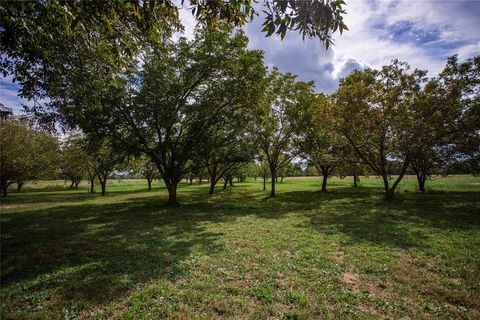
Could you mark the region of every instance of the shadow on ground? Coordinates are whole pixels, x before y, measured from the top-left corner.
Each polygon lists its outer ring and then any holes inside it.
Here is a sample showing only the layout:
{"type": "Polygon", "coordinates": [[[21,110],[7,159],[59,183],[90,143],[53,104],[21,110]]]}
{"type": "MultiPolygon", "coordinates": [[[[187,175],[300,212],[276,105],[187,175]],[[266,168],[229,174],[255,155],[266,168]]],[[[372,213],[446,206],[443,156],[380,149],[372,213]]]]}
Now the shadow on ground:
{"type": "Polygon", "coordinates": [[[110,193],[108,197],[126,197],[115,203],[80,203],[97,197],[82,193],[35,193],[23,195],[10,203],[71,203],[45,209],[32,209],[22,212],[3,215],[1,242],[2,291],[22,282],[22,292],[54,288],[55,294],[66,300],[76,300],[103,305],[121,299],[133,288],[147,284],[151,280],[162,278],[174,281],[188,270],[184,263],[194,249],[210,255],[225,250],[218,240],[223,234],[210,232],[205,228],[205,223],[229,222],[246,215],[253,215],[262,219],[280,219],[288,215],[303,215],[301,226],[308,232],[341,233],[348,238],[347,244],[363,242],[406,248],[420,245],[425,236],[420,229],[410,227],[428,225],[442,230],[480,228],[478,193],[463,193],[401,194],[395,201],[385,202],[379,194],[363,189],[338,188],[333,192],[294,191],[281,193],[274,199],[267,198],[266,193],[252,191],[238,183],[233,189],[219,192],[212,196],[205,196],[205,188],[183,187],[181,191],[183,204],[175,208],[166,208],[163,204],[166,198],[164,193],[118,192],[110,193]]]}

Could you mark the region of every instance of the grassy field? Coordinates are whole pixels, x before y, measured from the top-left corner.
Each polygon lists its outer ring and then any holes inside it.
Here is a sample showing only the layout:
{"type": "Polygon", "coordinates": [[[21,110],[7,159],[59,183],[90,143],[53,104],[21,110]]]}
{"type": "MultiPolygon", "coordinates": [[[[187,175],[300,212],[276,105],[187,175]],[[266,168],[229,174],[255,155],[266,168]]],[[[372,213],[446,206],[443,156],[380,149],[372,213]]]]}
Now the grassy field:
{"type": "Polygon", "coordinates": [[[350,179],[331,179],[328,193],[320,193],[320,178],[289,178],[278,187],[278,196],[272,200],[262,189],[261,180],[239,183],[224,191],[219,187],[215,195],[207,196],[208,185],[181,185],[179,192],[180,207],[165,208],[167,193],[158,181],[153,191],[147,192],[144,180],[111,180],[106,197],[88,194],[84,184],[80,190],[66,190],[62,181],[28,184],[20,195],[13,192],[1,203],[1,319],[160,319],[164,318],[183,319],[373,319],[382,318],[405,319],[480,319],[480,179],[468,175],[435,179],[427,184],[429,192],[425,194],[415,193],[415,179],[409,176],[399,187],[397,198],[388,202],[382,199],[381,179],[362,178],[361,187],[354,191],[350,179]]]}

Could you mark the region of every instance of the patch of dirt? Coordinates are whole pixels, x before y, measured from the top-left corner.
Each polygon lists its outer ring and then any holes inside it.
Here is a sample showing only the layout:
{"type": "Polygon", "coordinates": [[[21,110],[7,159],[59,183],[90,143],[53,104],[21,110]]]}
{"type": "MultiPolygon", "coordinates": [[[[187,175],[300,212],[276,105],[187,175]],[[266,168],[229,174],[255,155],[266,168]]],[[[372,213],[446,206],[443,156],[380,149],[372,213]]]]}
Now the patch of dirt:
{"type": "Polygon", "coordinates": [[[353,292],[360,292],[360,287],[361,283],[360,282],[359,275],[356,270],[352,268],[347,268],[349,269],[345,270],[340,279],[342,283],[347,285],[351,288],[353,292]]]}

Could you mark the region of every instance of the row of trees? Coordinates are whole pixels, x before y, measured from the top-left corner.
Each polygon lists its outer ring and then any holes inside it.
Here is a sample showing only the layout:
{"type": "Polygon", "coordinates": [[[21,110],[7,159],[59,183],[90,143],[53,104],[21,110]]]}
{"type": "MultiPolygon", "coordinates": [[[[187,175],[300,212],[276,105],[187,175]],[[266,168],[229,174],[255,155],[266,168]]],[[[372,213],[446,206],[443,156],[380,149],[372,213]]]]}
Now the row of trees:
{"type": "MultiPolygon", "coordinates": [[[[371,173],[382,177],[387,198],[393,197],[396,188],[409,168],[416,175],[420,191],[425,191],[425,182],[435,169],[462,162],[468,172],[478,172],[480,146],[478,132],[479,57],[459,63],[456,57],[449,58],[445,70],[437,77],[428,80],[424,71],[410,69],[407,64],[395,61],[379,70],[368,69],[354,72],[342,80],[339,89],[330,96],[314,93],[312,83],[298,82],[293,75],[280,73],[276,68],[269,72],[263,67],[260,52],[246,50],[246,38],[240,33],[232,36],[222,31],[205,30],[191,43],[181,40],[176,54],[169,61],[147,60],[144,67],[133,79],[139,86],[135,88],[125,84],[126,92],[120,91],[117,102],[122,101],[126,105],[102,107],[119,110],[117,114],[110,114],[111,128],[107,123],[98,131],[72,135],[59,147],[52,135],[34,128],[29,122],[14,120],[2,123],[2,189],[5,195],[9,184],[17,183],[20,189],[23,181],[48,176],[59,162],[61,174],[76,187],[82,179],[89,178],[92,193],[97,178],[105,195],[107,178],[115,170],[129,171],[145,177],[151,190],[152,180],[162,178],[169,192],[169,204],[176,204],[176,187],[183,178],[209,180],[211,195],[220,180],[232,184],[233,177],[262,176],[265,183],[270,176],[271,184],[270,194],[274,197],[277,178],[306,172],[291,163],[303,161],[309,167],[315,168],[323,177],[322,191],[326,191],[328,177],[334,173],[353,176],[354,187],[362,174],[371,173]],[[213,47],[229,56],[223,67],[205,61],[222,53],[212,53],[213,47]],[[392,182],[391,174],[397,174],[392,182]],[[187,70],[177,68],[189,66],[187,70]]],[[[82,109],[66,105],[71,108],[71,116],[85,116],[84,125],[89,130],[92,110],[88,104],[82,109]]]]}
{"type": "MultiPolygon", "coordinates": [[[[262,162],[271,177],[271,196],[275,195],[276,176],[290,162],[303,157],[323,174],[325,190],[328,176],[337,168],[346,166],[355,177],[366,167],[383,178],[387,199],[391,197],[408,168],[415,170],[423,184],[433,165],[442,162],[478,160],[478,83],[479,57],[461,63],[453,56],[439,77],[428,80],[425,71],[409,69],[408,65],[396,61],[380,70],[368,69],[354,72],[343,80],[337,92],[330,96],[315,93],[313,83],[297,81],[294,75],[266,69],[262,52],[248,49],[248,38],[240,31],[234,32],[231,25],[241,25],[252,11],[248,0],[237,4],[189,1],[200,24],[193,40],[171,36],[179,27],[177,7],[166,1],[102,2],[102,6],[92,8],[87,1],[67,3],[53,1],[33,3],[10,3],[2,8],[2,70],[21,84],[21,96],[34,100],[34,106],[28,110],[45,125],[58,124],[67,130],[81,131],[96,154],[102,154],[100,145],[105,144],[113,149],[112,162],[119,155],[145,157],[156,167],[168,190],[170,206],[177,203],[176,186],[185,177],[203,168],[209,172],[213,186],[240,164],[256,159],[262,162]],[[390,186],[389,167],[401,165],[397,179],[390,186]]],[[[288,29],[299,29],[303,36],[317,37],[329,44],[331,31],[346,29],[342,21],[342,1],[266,1],[270,11],[264,25],[264,32],[284,35],[288,29]]]]}
{"type": "MultiPolygon", "coordinates": [[[[152,182],[156,179],[161,179],[158,169],[151,159],[144,156],[129,155],[116,148],[105,140],[101,142],[77,133],[62,139],[35,126],[33,121],[25,117],[11,117],[7,120],[2,120],[1,132],[1,188],[3,196],[7,196],[8,188],[13,184],[17,184],[17,192],[21,191],[24,182],[41,179],[63,179],[70,182],[70,188],[78,189],[80,182],[86,180],[90,183],[89,193],[95,193],[95,183],[100,183],[102,196],[106,194],[107,180],[114,175],[120,176],[139,177],[146,179],[148,190],[152,190],[152,182]]],[[[184,177],[192,185],[195,178],[200,183],[204,180],[210,183],[209,193],[213,194],[215,186],[219,180],[224,179],[224,189],[228,184],[232,185],[234,177],[239,181],[245,181],[247,177],[255,179],[260,176],[265,179],[269,178],[268,169],[264,176],[265,164],[252,162],[250,158],[234,159],[227,155],[221,159],[217,157],[217,162],[206,159],[197,160],[205,165],[196,166],[184,177]]],[[[295,165],[291,163],[279,173],[281,183],[285,177],[305,174],[299,164],[295,165]]]]}

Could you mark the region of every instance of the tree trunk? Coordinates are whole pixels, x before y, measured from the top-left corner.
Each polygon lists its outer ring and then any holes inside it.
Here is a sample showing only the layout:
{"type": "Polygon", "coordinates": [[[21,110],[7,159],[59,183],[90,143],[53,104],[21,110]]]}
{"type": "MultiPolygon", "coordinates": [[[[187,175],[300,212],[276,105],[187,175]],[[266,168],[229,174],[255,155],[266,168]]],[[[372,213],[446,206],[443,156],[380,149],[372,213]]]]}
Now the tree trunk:
{"type": "Polygon", "coordinates": [[[107,178],[105,176],[104,179],[98,179],[100,180],[101,188],[101,194],[102,196],[106,195],[106,182],[107,178]]]}
{"type": "Polygon", "coordinates": [[[202,177],[197,178],[199,179],[199,184],[202,184],[202,177]]]}
{"type": "Polygon", "coordinates": [[[327,188],[327,184],[328,174],[324,173],[322,173],[323,178],[322,181],[322,187],[321,191],[324,192],[326,192],[327,191],[326,186],[327,188]]]}
{"type": "Polygon", "coordinates": [[[426,179],[424,178],[422,178],[422,179],[418,181],[419,185],[419,191],[421,192],[425,192],[425,183],[426,179]]]}
{"type": "Polygon", "coordinates": [[[263,178],[263,191],[267,190],[266,189],[266,175],[264,175],[263,178]]]}
{"type": "Polygon", "coordinates": [[[18,183],[17,181],[17,192],[20,193],[22,189],[24,183],[23,181],[19,181],[18,183]]]}
{"type": "Polygon", "coordinates": [[[70,189],[73,189],[75,181],[74,183],[73,179],[71,182],[70,189]]]}
{"type": "Polygon", "coordinates": [[[218,183],[219,177],[217,180],[217,173],[216,166],[213,170],[209,170],[210,177],[209,175],[210,185],[209,192],[208,192],[211,196],[214,192],[214,191],[217,181],[218,183]]]}
{"type": "Polygon", "coordinates": [[[224,182],[223,190],[225,190],[227,187],[228,182],[228,178],[224,178],[225,181],[224,182]]]}
{"type": "Polygon", "coordinates": [[[8,193],[8,187],[7,180],[2,177],[1,181],[0,185],[1,183],[1,189],[3,198],[4,197],[6,197],[8,193]]]}
{"type": "Polygon", "coordinates": [[[189,184],[192,185],[193,183],[193,179],[191,176],[189,179],[189,184]]]}
{"type": "Polygon", "coordinates": [[[353,183],[355,184],[353,184],[354,188],[357,188],[357,184],[359,179],[358,175],[354,174],[353,177],[353,181],[354,179],[353,183]]]}
{"type": "Polygon", "coordinates": [[[229,183],[230,187],[233,187],[233,176],[230,176],[229,179],[229,183]]]}
{"type": "Polygon", "coordinates": [[[214,192],[214,189],[217,181],[215,180],[217,179],[212,178],[210,180],[210,184],[209,193],[211,196],[214,192]]]}
{"type": "Polygon", "coordinates": [[[282,174],[281,178],[280,183],[283,183],[284,177],[282,174]]]}
{"type": "Polygon", "coordinates": [[[169,198],[167,204],[169,206],[174,206],[178,205],[177,194],[177,183],[173,182],[168,184],[168,188],[169,198]]]}
{"type": "Polygon", "coordinates": [[[90,193],[94,193],[94,182],[95,176],[93,176],[89,178],[90,180],[90,193]]]}
{"type": "Polygon", "coordinates": [[[384,169],[383,171],[383,175],[382,175],[384,183],[386,194],[386,199],[388,200],[393,199],[395,192],[396,188],[402,179],[405,174],[409,164],[408,157],[404,162],[402,169],[399,175],[393,184],[391,188],[388,187],[388,177],[384,169]]]}
{"type": "Polygon", "coordinates": [[[148,178],[147,176],[148,190],[151,191],[152,189],[152,188],[151,184],[153,179],[152,178],[148,178]]]}
{"type": "Polygon", "coordinates": [[[78,178],[75,182],[75,189],[78,190],[78,186],[80,182],[80,181],[78,178]]]}
{"type": "Polygon", "coordinates": [[[389,185],[388,176],[385,171],[383,174],[382,172],[382,177],[384,185],[385,195],[386,199],[391,199],[393,196],[393,194],[391,194],[389,185]]]}
{"type": "Polygon", "coordinates": [[[425,174],[421,173],[416,173],[419,189],[420,192],[425,192],[425,183],[427,179],[427,176],[425,174]]]}
{"type": "Polygon", "coordinates": [[[276,193],[275,187],[276,181],[276,174],[275,169],[271,169],[271,188],[270,197],[274,197],[276,193]]]}

